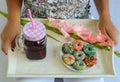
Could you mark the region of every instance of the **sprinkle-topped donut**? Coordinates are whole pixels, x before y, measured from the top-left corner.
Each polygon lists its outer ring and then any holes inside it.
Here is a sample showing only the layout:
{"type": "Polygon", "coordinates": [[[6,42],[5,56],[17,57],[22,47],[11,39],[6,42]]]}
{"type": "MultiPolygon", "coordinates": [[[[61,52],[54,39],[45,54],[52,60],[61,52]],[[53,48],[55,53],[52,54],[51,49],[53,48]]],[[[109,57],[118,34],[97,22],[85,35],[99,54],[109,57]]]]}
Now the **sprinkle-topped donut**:
{"type": "Polygon", "coordinates": [[[75,59],[73,55],[68,54],[64,54],[62,57],[62,61],[63,60],[65,64],[70,65],[72,65],[75,61],[75,59]]]}
{"type": "Polygon", "coordinates": [[[62,52],[62,57],[61,55],[62,59],[62,60],[65,66],[67,66],[69,69],[72,68],[72,70],[80,71],[84,71],[87,70],[92,67],[97,63],[97,58],[96,49],[94,45],[87,43],[84,42],[80,40],[75,40],[72,42],[64,43],[62,46],[61,50],[62,52]]]}
{"type": "Polygon", "coordinates": [[[80,40],[75,40],[74,39],[73,44],[74,49],[78,51],[83,49],[84,45],[84,42],[80,40]]]}
{"type": "Polygon", "coordinates": [[[89,57],[91,56],[86,56],[88,57],[85,57],[84,61],[86,65],[90,67],[94,66],[97,62],[97,58],[92,57],[94,56],[89,57]]]}
{"type": "Polygon", "coordinates": [[[73,68],[80,71],[81,70],[85,70],[86,68],[86,64],[82,61],[77,61],[73,64],[73,68]]]}
{"type": "Polygon", "coordinates": [[[71,43],[64,43],[62,46],[62,52],[65,54],[73,54],[74,52],[74,51],[73,47],[71,43]]]}
{"type": "Polygon", "coordinates": [[[86,44],[83,49],[84,53],[88,56],[94,56],[96,52],[96,49],[94,45],[90,44],[86,44]]]}
{"type": "Polygon", "coordinates": [[[74,54],[75,59],[78,60],[83,60],[86,56],[84,52],[82,51],[75,51],[74,54]]]}

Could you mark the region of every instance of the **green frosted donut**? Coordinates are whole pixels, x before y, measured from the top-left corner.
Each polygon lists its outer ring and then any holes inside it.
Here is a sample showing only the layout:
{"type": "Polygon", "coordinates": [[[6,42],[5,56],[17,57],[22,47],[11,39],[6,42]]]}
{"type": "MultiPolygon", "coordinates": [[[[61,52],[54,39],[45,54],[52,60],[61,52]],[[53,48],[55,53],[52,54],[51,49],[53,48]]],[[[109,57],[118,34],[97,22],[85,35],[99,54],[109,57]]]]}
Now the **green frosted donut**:
{"type": "Polygon", "coordinates": [[[78,60],[83,60],[86,56],[84,52],[82,51],[75,51],[74,54],[75,59],[78,60]]]}
{"type": "Polygon", "coordinates": [[[80,71],[81,70],[85,70],[86,68],[86,64],[82,61],[77,61],[73,64],[73,68],[80,71]]]}
{"type": "Polygon", "coordinates": [[[84,53],[88,56],[94,56],[96,52],[96,49],[94,45],[90,44],[86,44],[83,49],[84,53]]]}
{"type": "Polygon", "coordinates": [[[65,54],[73,54],[74,52],[74,51],[73,47],[71,43],[64,43],[62,46],[62,52],[65,54]]]}

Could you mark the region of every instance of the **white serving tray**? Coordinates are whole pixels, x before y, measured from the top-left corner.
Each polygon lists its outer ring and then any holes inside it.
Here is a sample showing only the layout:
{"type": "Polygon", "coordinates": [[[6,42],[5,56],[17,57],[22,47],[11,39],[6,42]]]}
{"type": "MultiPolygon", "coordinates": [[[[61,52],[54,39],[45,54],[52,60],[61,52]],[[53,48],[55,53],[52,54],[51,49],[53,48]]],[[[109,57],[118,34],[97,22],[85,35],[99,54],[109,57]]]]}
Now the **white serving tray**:
{"type": "MultiPolygon", "coordinates": [[[[98,56],[99,58],[98,62],[95,67],[91,70],[86,72],[75,72],[70,70],[63,65],[59,57],[59,46],[66,40],[63,37],[63,36],[58,35],[48,30],[47,29],[47,33],[53,36],[55,36],[56,39],[61,41],[62,43],[58,42],[51,38],[47,37],[47,55],[45,59],[41,60],[31,60],[27,59],[24,53],[17,49],[13,52],[10,50],[9,49],[8,56],[8,69],[7,76],[10,77],[60,77],[77,78],[94,77],[114,77],[115,75],[114,60],[113,48],[108,52],[104,51],[106,50],[97,49],[98,56]]],[[[85,20],[80,20],[74,19],[76,20],[69,20],[73,23],[80,23],[84,25],[87,28],[91,30],[95,34],[97,33],[96,29],[97,31],[98,20],[89,20],[83,19],[85,20]]],[[[47,20],[37,19],[38,21],[42,21],[43,23],[47,22],[47,20]]]]}

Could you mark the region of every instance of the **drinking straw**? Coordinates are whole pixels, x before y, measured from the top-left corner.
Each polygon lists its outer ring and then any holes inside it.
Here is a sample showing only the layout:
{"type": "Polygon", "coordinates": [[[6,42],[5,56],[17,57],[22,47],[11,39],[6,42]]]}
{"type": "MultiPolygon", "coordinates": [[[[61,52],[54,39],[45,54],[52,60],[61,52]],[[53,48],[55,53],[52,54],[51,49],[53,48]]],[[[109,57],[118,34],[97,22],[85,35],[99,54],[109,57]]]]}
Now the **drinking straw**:
{"type": "Polygon", "coordinates": [[[33,29],[35,29],[35,27],[32,16],[31,11],[32,10],[28,9],[28,12],[30,19],[33,29]]]}

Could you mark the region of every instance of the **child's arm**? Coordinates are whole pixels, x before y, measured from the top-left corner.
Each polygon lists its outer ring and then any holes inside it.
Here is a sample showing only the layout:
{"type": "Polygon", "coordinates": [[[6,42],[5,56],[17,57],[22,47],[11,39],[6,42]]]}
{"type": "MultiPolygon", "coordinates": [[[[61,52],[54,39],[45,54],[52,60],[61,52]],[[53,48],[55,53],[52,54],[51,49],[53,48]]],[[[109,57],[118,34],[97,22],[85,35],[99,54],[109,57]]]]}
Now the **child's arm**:
{"type": "Polygon", "coordinates": [[[118,43],[118,38],[119,32],[118,31],[113,24],[111,20],[109,9],[109,1],[107,0],[94,0],[96,7],[98,11],[100,17],[99,18],[99,27],[103,34],[105,34],[108,38],[110,42],[111,40],[115,42],[113,43],[116,44],[118,43]]]}
{"type": "Polygon", "coordinates": [[[21,10],[22,0],[11,0],[13,1],[9,0],[6,0],[7,4],[8,12],[8,21],[4,29],[3,30],[2,35],[1,33],[2,45],[2,49],[5,54],[7,54],[8,50],[10,46],[13,47],[15,46],[15,42],[14,41],[16,36],[19,34],[20,30],[20,14],[21,10]]]}
{"type": "Polygon", "coordinates": [[[20,22],[20,15],[22,3],[22,0],[11,0],[13,1],[9,0],[6,0],[7,4],[8,12],[8,21],[15,21],[20,22]]]}

